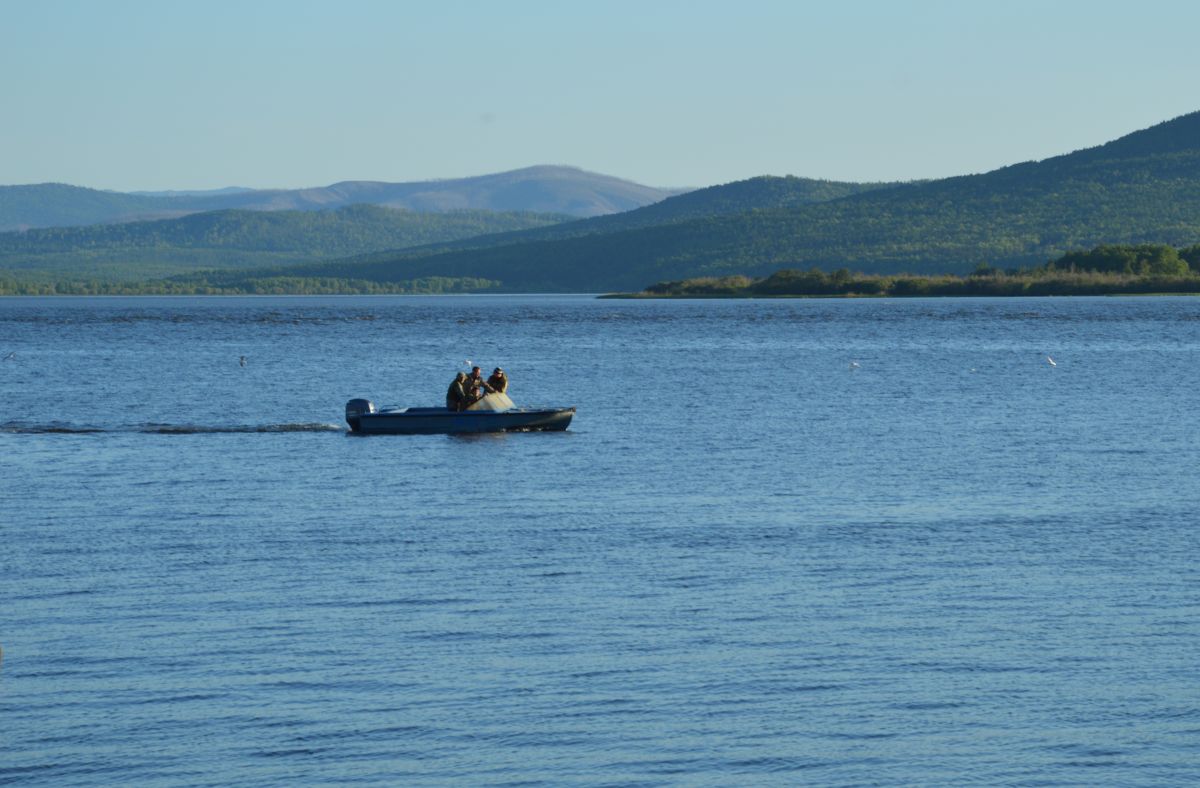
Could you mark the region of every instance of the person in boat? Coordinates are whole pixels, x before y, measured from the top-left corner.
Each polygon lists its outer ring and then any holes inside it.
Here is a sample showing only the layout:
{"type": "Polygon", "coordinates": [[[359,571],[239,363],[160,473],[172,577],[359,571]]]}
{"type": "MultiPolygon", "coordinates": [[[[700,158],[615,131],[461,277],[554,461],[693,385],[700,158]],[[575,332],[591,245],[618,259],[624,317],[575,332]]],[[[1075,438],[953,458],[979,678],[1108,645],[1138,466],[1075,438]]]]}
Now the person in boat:
{"type": "Polygon", "coordinates": [[[481,386],[480,390],[486,393],[470,404],[467,409],[474,411],[487,411],[502,412],[514,408],[514,404],[505,392],[508,387],[508,380],[502,369],[497,367],[487,381],[480,381],[481,386]]]}
{"type": "Polygon", "coordinates": [[[481,400],[485,395],[493,392],[491,386],[483,379],[480,367],[474,366],[464,386],[466,390],[467,398],[466,408],[481,400]]]}
{"type": "Polygon", "coordinates": [[[508,380],[502,368],[497,367],[486,381],[493,391],[506,394],[508,387],[508,380]]]}
{"type": "Polygon", "coordinates": [[[448,410],[455,411],[461,411],[466,409],[471,403],[468,399],[468,392],[467,388],[468,380],[466,373],[460,371],[456,375],[449,387],[446,396],[446,406],[448,410]]]}

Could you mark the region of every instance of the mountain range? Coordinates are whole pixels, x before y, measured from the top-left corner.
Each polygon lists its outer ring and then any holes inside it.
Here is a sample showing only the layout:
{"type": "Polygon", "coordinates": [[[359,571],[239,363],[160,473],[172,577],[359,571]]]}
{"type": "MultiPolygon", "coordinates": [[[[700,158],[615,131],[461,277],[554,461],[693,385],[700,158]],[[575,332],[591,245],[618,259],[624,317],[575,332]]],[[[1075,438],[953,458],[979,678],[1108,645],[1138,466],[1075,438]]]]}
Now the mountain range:
{"type": "Polygon", "coordinates": [[[34,228],[75,226],[178,217],[194,213],[235,209],[255,211],[309,211],[334,209],[354,204],[370,204],[421,212],[465,210],[506,212],[519,211],[587,217],[632,210],[687,190],[655,188],[571,167],[537,166],[508,172],[467,178],[401,183],[369,181],[345,181],[322,187],[288,190],[259,190],[234,187],[209,191],[113,192],[60,184],[0,186],[0,233],[34,228]]]}
{"type": "Polygon", "coordinates": [[[1192,113],[1100,146],[1040,161],[1018,164],[982,174],[856,190],[834,199],[779,204],[777,179],[757,179],[679,196],[625,214],[532,231],[298,268],[291,275],[337,277],[384,282],[431,276],[469,276],[501,281],[505,290],[596,291],[638,289],[658,281],[732,274],[762,276],[780,268],[846,268],[864,272],[963,273],[983,262],[1002,267],[1034,266],[1071,250],[1106,244],[1160,243],[1183,247],[1200,242],[1200,113],[1192,113]],[[684,212],[676,208],[690,201],[709,206],[728,204],[725,195],[740,194],[730,210],[684,212]]]}
{"type": "Polygon", "coordinates": [[[41,228],[0,234],[0,268],[43,282],[57,279],[94,280],[130,280],[170,276],[203,269],[246,269],[294,265],[340,257],[381,252],[381,259],[390,259],[410,246],[423,250],[470,249],[493,244],[565,238],[664,224],[769,205],[782,206],[837,198],[881,185],[839,183],[796,178],[760,178],[727,187],[697,190],[639,210],[577,220],[572,215],[524,212],[472,211],[415,212],[362,204],[318,211],[278,211],[224,210],[192,214],[178,218],[72,227],[41,228]]]}
{"type": "Polygon", "coordinates": [[[164,277],[199,270],[262,268],[344,257],[381,249],[395,249],[540,227],[570,221],[573,217],[560,214],[466,210],[432,213],[420,213],[364,204],[319,211],[268,211],[224,210],[192,214],[175,219],[28,230],[0,234],[0,270],[38,281],[70,279],[117,281],[164,277]]]}
{"type": "MultiPolygon", "coordinates": [[[[550,190],[560,198],[577,188],[550,178],[531,182],[527,176],[546,167],[471,180],[479,191],[462,186],[451,196],[411,185],[371,184],[283,193],[237,192],[207,196],[154,198],[173,201],[242,200],[236,211],[125,225],[120,233],[100,227],[0,235],[0,266],[87,274],[95,260],[135,260],[142,279],[204,266],[205,259],[242,270],[175,276],[173,289],[194,281],[229,290],[256,290],[264,282],[315,279],[391,284],[431,278],[497,282],[504,291],[587,291],[637,290],[659,281],[734,274],[763,276],[781,268],[850,269],[867,273],[964,273],[983,263],[1006,269],[1040,264],[1072,250],[1107,244],[1157,243],[1181,247],[1200,243],[1200,113],[1192,113],[1093,148],[974,175],[907,183],[846,183],[766,176],[674,195],[628,210],[587,217],[513,215],[497,226],[476,215],[448,233],[411,233],[392,249],[387,232],[360,232],[356,226],[388,224],[385,216],[342,208],[305,213],[294,207],[316,208],[364,199],[403,201],[425,208],[451,208],[457,199],[531,208],[550,190]],[[265,231],[262,208],[281,208],[285,219],[265,231]]],[[[577,170],[549,168],[555,172],[606,180],[577,170]]]]}

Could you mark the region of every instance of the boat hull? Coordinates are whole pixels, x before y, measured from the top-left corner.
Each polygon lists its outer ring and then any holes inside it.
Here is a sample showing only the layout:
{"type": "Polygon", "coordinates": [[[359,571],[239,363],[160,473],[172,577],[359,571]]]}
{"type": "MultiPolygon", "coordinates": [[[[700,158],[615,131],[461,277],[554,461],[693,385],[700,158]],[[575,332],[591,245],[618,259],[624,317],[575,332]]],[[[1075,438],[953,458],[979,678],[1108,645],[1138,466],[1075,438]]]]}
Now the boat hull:
{"type": "Polygon", "coordinates": [[[354,418],[348,416],[347,420],[353,432],[363,434],[454,434],[533,431],[562,431],[568,428],[576,408],[540,409],[516,409],[500,412],[478,411],[452,411],[440,408],[408,408],[357,414],[354,418]]]}

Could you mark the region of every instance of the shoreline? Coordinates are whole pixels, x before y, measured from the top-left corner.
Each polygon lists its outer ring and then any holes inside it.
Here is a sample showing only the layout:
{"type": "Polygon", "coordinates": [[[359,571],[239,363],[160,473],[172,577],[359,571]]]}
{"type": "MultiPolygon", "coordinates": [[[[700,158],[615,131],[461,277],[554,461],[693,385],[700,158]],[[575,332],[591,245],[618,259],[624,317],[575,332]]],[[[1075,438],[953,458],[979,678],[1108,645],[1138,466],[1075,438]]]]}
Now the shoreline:
{"type": "Polygon", "coordinates": [[[1192,291],[1179,291],[1088,293],[959,293],[885,294],[668,294],[614,293],[599,295],[596,299],[625,300],[783,300],[796,299],[819,300],[867,300],[935,298],[979,298],[994,299],[1017,298],[1139,297],[1191,297],[1200,296],[1200,290],[1192,291]]]}

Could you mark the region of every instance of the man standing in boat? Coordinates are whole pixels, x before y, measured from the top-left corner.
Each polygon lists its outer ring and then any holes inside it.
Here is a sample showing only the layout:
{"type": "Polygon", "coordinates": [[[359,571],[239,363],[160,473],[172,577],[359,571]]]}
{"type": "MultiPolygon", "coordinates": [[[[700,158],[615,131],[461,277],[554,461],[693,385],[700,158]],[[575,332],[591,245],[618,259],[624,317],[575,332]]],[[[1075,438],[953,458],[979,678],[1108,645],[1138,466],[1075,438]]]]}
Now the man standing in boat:
{"type": "Polygon", "coordinates": [[[467,398],[464,408],[468,407],[483,398],[485,393],[492,393],[494,390],[488,382],[483,379],[480,366],[474,366],[472,370],[471,374],[464,385],[466,390],[467,398]]]}

